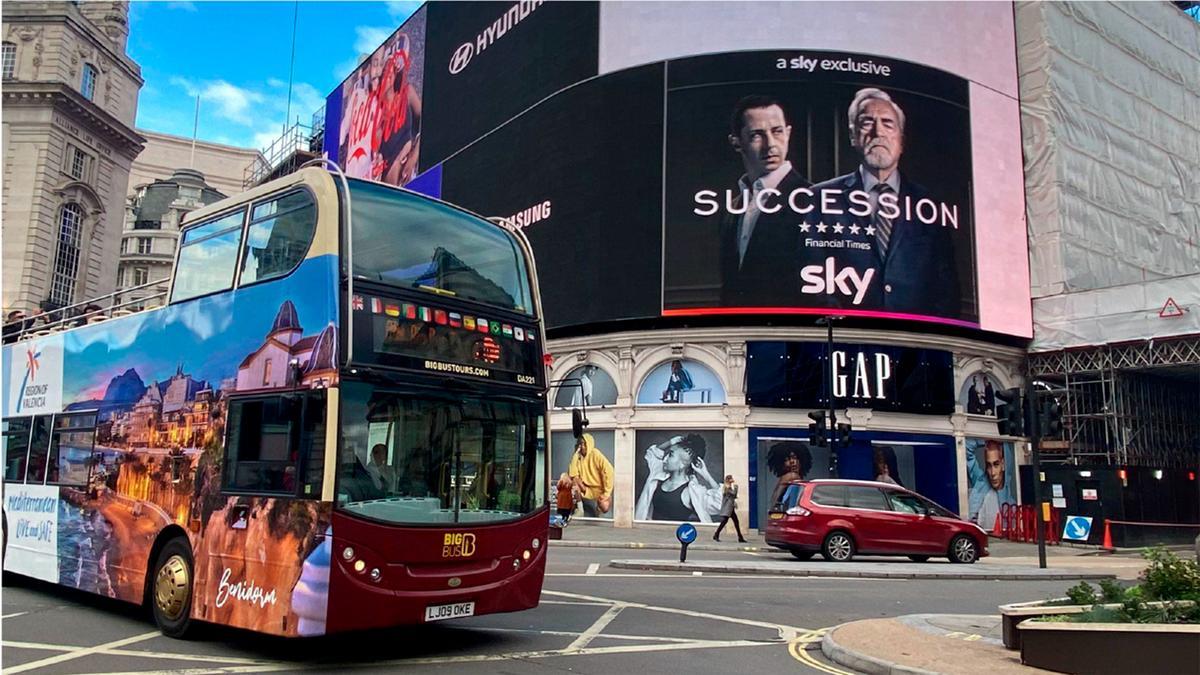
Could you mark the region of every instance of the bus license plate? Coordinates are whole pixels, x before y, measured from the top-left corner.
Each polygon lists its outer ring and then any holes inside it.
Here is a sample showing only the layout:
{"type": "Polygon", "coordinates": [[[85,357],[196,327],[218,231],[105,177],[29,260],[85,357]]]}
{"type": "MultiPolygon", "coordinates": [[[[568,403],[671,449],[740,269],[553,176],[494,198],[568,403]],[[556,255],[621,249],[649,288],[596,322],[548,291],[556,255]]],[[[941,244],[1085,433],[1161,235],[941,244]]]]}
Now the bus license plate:
{"type": "Polygon", "coordinates": [[[456,618],[469,617],[474,615],[475,602],[464,602],[451,604],[429,606],[426,608],[425,621],[428,622],[456,618]]]}

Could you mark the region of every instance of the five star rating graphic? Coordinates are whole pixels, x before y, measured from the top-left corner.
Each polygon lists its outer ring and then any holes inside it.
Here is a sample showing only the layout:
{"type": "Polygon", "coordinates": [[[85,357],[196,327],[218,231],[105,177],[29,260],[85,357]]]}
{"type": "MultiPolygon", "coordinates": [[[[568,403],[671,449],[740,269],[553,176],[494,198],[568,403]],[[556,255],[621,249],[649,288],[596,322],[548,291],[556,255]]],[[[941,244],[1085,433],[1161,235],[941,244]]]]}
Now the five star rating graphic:
{"type": "MultiPolygon", "coordinates": [[[[860,231],[864,232],[866,236],[873,236],[877,230],[872,225],[868,225],[864,228],[854,224],[847,227],[840,224],[836,224],[832,226],[833,233],[841,234],[845,230],[849,230],[850,234],[858,235],[860,231]]],[[[800,223],[798,226],[802,233],[808,233],[812,230],[814,226],[809,223],[800,223]]],[[[821,222],[814,225],[818,233],[824,233],[831,227],[821,222]]]]}

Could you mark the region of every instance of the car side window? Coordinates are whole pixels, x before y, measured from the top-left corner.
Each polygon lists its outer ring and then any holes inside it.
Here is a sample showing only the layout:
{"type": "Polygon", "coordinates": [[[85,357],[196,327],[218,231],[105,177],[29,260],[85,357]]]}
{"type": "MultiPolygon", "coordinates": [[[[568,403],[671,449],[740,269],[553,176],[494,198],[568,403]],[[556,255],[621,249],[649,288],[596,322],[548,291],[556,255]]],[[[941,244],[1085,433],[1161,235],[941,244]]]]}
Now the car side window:
{"type": "Polygon", "coordinates": [[[904,513],[917,514],[925,513],[926,505],[925,500],[913,495],[896,491],[888,491],[887,494],[893,511],[904,513]]]}
{"type": "Polygon", "coordinates": [[[811,499],[813,503],[825,506],[846,507],[845,486],[841,485],[818,485],[814,487],[811,499]]]}
{"type": "Polygon", "coordinates": [[[797,485],[791,485],[786,488],[785,492],[781,495],[779,503],[775,505],[778,508],[784,510],[794,507],[798,502],[803,490],[803,486],[797,485]]]}
{"type": "Polygon", "coordinates": [[[879,488],[863,486],[853,486],[847,486],[847,506],[851,508],[887,511],[890,510],[883,493],[879,488]]]}

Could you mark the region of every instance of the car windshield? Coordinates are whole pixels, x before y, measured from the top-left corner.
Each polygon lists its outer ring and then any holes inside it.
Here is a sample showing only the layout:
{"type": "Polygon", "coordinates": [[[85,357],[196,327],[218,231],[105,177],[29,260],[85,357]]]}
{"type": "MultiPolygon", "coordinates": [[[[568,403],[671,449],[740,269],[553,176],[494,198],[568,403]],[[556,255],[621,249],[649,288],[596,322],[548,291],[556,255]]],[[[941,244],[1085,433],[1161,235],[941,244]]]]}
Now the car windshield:
{"type": "Polygon", "coordinates": [[[336,505],[348,512],[388,522],[422,524],[513,520],[540,508],[544,502],[545,441],[544,404],[538,400],[505,395],[493,396],[452,395],[443,391],[394,390],[349,380],[342,385],[343,446],[340,455],[336,505]]]}

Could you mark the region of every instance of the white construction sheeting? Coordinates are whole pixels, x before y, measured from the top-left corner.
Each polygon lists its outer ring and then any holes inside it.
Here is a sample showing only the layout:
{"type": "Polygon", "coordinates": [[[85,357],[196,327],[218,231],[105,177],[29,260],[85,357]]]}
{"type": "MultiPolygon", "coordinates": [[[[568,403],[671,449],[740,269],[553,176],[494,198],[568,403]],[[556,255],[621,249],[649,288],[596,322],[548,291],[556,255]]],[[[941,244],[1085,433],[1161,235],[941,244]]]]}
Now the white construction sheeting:
{"type": "Polygon", "coordinates": [[[1016,4],[1016,19],[1035,336],[1031,350],[1041,351],[1200,332],[1200,26],[1168,3],[1020,3],[1016,4]],[[1170,297],[1184,310],[1183,316],[1160,318],[1159,313],[1170,297]]]}

